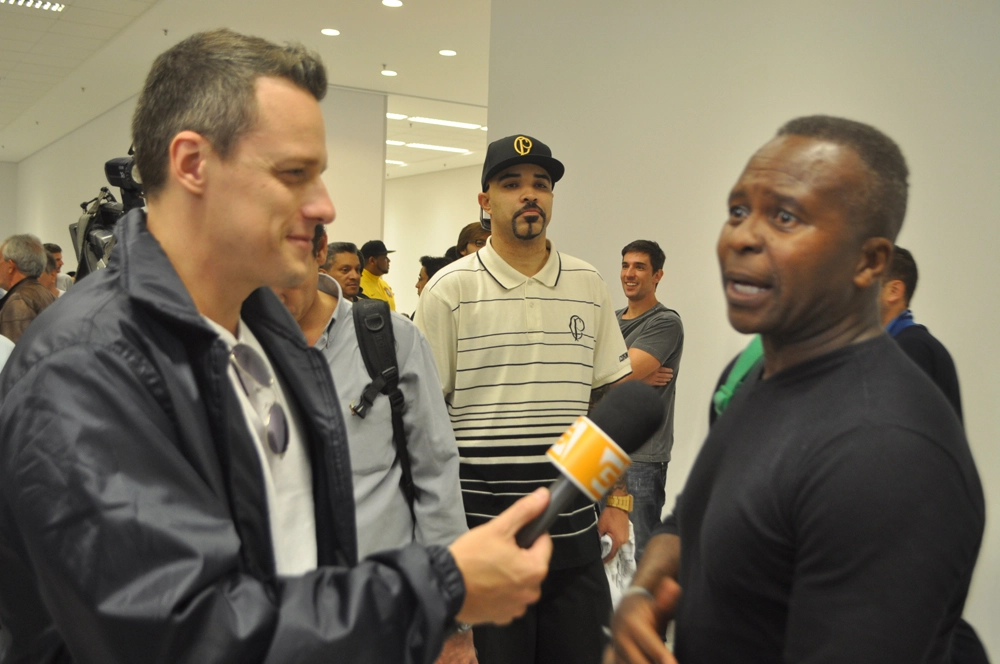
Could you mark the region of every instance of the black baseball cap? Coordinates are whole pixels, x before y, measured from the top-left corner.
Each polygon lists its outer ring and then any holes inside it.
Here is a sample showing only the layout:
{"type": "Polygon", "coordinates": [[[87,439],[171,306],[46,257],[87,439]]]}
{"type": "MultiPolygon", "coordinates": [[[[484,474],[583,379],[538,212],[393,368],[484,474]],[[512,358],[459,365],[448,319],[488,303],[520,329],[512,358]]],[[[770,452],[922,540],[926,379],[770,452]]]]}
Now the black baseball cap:
{"type": "Polygon", "coordinates": [[[389,253],[394,253],[395,250],[387,250],[386,246],[382,240],[373,240],[365,243],[361,248],[361,252],[365,259],[385,255],[389,253]]]}
{"type": "Polygon", "coordinates": [[[521,134],[506,137],[493,142],[489,145],[482,173],[482,190],[486,192],[488,180],[502,170],[518,164],[526,163],[539,165],[545,169],[552,179],[553,184],[562,178],[565,169],[561,162],[553,158],[549,147],[540,141],[529,136],[521,134]]]}

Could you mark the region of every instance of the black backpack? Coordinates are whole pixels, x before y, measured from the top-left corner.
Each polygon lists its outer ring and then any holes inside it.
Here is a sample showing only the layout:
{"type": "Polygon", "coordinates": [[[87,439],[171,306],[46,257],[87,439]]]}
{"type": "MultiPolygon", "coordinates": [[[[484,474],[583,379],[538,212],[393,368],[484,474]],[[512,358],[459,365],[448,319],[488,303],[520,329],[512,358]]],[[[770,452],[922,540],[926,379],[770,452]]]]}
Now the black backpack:
{"type": "Polygon", "coordinates": [[[412,478],[411,463],[407,448],[407,440],[403,424],[404,398],[398,386],[399,375],[390,310],[387,302],[376,299],[359,299],[353,306],[353,317],[360,350],[367,370],[372,382],[366,386],[357,402],[351,404],[352,413],[363,419],[379,394],[385,394],[389,400],[392,414],[393,444],[401,468],[400,487],[408,502],[414,529],[416,525],[414,506],[417,491],[412,478]]]}

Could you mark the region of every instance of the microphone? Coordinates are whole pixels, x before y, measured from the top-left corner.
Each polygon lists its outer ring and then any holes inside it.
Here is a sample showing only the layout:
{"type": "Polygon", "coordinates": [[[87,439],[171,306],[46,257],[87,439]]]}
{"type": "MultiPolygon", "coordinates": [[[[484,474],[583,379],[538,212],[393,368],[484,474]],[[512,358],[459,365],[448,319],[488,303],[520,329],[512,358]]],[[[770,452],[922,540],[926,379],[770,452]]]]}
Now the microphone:
{"type": "Polygon", "coordinates": [[[661,426],[665,416],[665,408],[656,391],[651,387],[639,381],[631,381],[611,389],[595,408],[591,418],[581,416],[546,453],[563,475],[550,486],[551,499],[544,512],[526,525],[516,535],[516,543],[523,548],[528,548],[543,533],[548,531],[558,517],[580,493],[596,503],[609,491],[631,462],[629,456],[645,443],[661,426]]]}

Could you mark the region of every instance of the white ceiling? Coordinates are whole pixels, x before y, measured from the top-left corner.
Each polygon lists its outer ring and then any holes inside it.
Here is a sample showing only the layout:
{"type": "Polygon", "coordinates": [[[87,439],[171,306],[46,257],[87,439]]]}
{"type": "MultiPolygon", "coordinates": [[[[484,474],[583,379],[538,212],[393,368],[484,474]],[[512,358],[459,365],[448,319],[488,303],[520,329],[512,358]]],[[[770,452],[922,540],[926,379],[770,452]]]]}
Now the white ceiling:
{"type": "MultiPolygon", "coordinates": [[[[66,0],[64,12],[54,12],[0,4],[0,161],[18,162],[136,94],[155,56],[192,33],[221,26],[279,41],[298,41],[321,53],[332,85],[389,93],[389,111],[486,125],[490,0],[404,0],[401,8],[387,8],[378,0],[299,0],[293,3],[223,0],[66,0]],[[341,35],[330,38],[319,33],[322,28],[340,29],[341,35]],[[383,65],[398,72],[396,77],[381,76],[383,65]],[[454,58],[438,55],[441,48],[459,52],[454,58]]],[[[407,167],[389,167],[389,177],[482,163],[486,142],[486,131],[447,128],[390,120],[386,121],[389,139],[470,149],[468,156],[387,145],[387,158],[407,162],[407,167]]]]}

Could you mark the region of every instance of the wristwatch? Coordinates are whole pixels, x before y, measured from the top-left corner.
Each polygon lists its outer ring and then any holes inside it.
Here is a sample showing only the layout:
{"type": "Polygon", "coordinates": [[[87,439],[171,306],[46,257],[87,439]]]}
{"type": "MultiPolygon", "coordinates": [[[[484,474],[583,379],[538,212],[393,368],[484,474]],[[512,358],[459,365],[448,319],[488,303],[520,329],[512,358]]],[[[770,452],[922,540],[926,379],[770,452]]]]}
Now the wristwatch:
{"type": "Polygon", "coordinates": [[[633,506],[633,495],[627,495],[621,496],[615,495],[609,495],[606,499],[606,506],[618,508],[628,513],[632,512],[633,506]]]}

